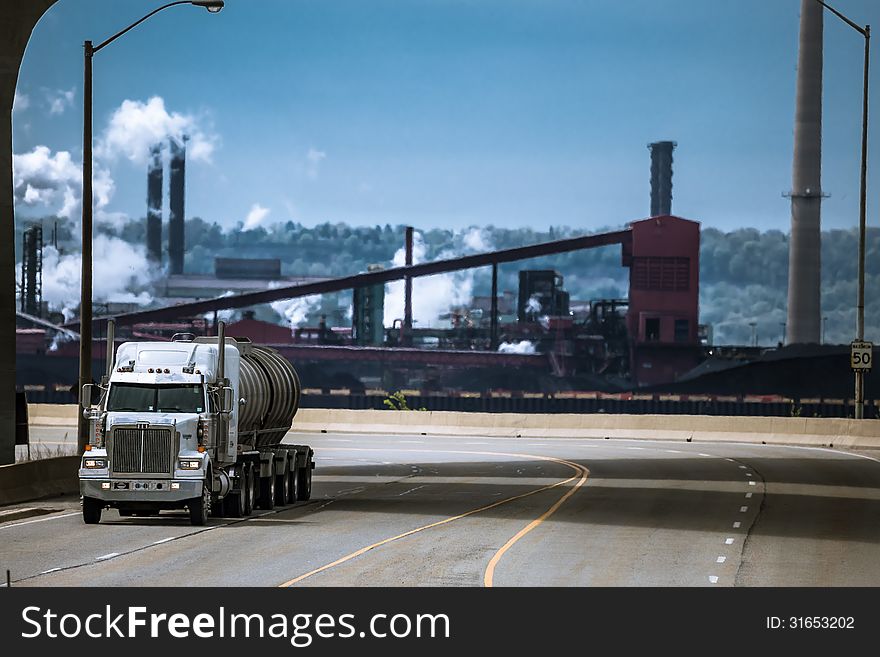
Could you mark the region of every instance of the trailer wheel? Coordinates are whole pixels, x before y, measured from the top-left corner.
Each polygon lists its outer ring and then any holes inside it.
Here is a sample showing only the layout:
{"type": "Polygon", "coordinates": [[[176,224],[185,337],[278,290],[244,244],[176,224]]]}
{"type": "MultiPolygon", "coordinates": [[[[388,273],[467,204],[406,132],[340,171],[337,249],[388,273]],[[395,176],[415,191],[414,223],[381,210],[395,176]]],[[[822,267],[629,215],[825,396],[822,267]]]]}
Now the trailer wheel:
{"type": "Polygon", "coordinates": [[[260,478],[260,508],[268,510],[274,509],[275,505],[276,483],[275,465],[274,456],[269,458],[269,472],[267,476],[260,478]]]}
{"type": "Polygon", "coordinates": [[[211,503],[211,494],[207,486],[204,485],[201,497],[194,498],[188,503],[191,525],[196,526],[202,526],[206,524],[210,513],[211,503]]]}
{"type": "Polygon", "coordinates": [[[245,516],[245,505],[247,486],[247,468],[246,464],[241,464],[235,468],[241,471],[238,476],[239,488],[230,491],[223,500],[224,504],[224,516],[235,518],[239,518],[245,516]]]}
{"type": "Polygon", "coordinates": [[[98,524],[100,521],[103,509],[103,503],[95,498],[83,497],[82,508],[83,520],[85,524],[98,524]]]}
{"type": "Polygon", "coordinates": [[[275,501],[277,505],[282,506],[288,503],[290,496],[290,479],[288,473],[288,459],[285,457],[282,461],[282,467],[281,472],[276,475],[275,492],[275,501]]]}
{"type": "Polygon", "coordinates": [[[311,495],[312,477],[312,470],[310,460],[307,458],[305,465],[299,469],[297,487],[297,498],[302,501],[309,500],[311,495]]]}
{"type": "Polygon", "coordinates": [[[288,483],[287,504],[293,504],[297,501],[298,493],[298,489],[297,485],[298,481],[297,470],[295,466],[295,457],[291,468],[286,472],[286,476],[288,483]]]}
{"type": "Polygon", "coordinates": [[[244,505],[243,516],[250,516],[254,510],[256,493],[256,479],[253,464],[249,462],[246,465],[244,471],[244,478],[245,482],[243,486],[244,505]]]}

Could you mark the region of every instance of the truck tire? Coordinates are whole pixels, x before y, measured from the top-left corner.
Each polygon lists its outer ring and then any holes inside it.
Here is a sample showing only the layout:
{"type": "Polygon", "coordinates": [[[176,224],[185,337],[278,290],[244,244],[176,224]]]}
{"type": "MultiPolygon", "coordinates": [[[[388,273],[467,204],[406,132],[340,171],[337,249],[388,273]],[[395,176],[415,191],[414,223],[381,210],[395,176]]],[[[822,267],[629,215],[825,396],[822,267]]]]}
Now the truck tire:
{"type": "Polygon", "coordinates": [[[244,471],[244,481],[243,489],[244,501],[243,516],[250,516],[254,510],[256,494],[256,474],[252,463],[248,462],[245,466],[244,471]]]}
{"type": "Polygon", "coordinates": [[[282,459],[282,466],[280,472],[276,474],[275,493],[275,499],[276,505],[281,506],[286,505],[290,497],[290,479],[288,474],[289,464],[287,457],[282,459]]]}
{"type": "Polygon", "coordinates": [[[92,498],[84,497],[82,503],[82,508],[83,520],[85,524],[98,524],[100,521],[103,509],[103,503],[99,500],[92,498]]]}
{"type": "Polygon", "coordinates": [[[238,480],[239,488],[231,490],[226,496],[223,501],[224,505],[224,515],[233,518],[242,518],[245,514],[245,505],[247,485],[247,468],[246,464],[238,464],[235,469],[239,471],[238,480]]]}
{"type": "Polygon", "coordinates": [[[196,526],[204,526],[207,522],[210,513],[211,503],[211,494],[207,486],[203,486],[202,496],[191,499],[188,505],[191,525],[196,526]]]}
{"type": "MultiPolygon", "coordinates": [[[[264,477],[260,477],[260,488],[259,505],[261,509],[272,510],[275,506],[276,483],[275,462],[274,456],[269,458],[269,471],[268,475],[264,477]]],[[[259,472],[258,468],[255,468],[255,472],[259,472]]]]}
{"type": "Polygon", "coordinates": [[[311,495],[312,477],[312,469],[310,460],[307,458],[305,465],[299,469],[297,487],[297,499],[301,501],[309,500],[311,495]]]}
{"type": "Polygon", "coordinates": [[[295,467],[295,456],[286,474],[289,483],[288,486],[288,491],[287,504],[294,504],[297,500],[297,483],[298,479],[297,475],[297,471],[295,467]]]}

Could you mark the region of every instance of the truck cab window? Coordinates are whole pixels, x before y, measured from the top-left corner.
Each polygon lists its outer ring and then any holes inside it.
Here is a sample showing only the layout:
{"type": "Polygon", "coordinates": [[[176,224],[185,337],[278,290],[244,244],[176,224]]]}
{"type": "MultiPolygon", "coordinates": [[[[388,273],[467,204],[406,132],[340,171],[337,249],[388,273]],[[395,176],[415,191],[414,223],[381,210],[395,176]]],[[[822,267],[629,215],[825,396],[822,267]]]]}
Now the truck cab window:
{"type": "Polygon", "coordinates": [[[122,383],[116,383],[111,386],[106,411],[176,412],[199,413],[204,411],[205,404],[203,388],[199,385],[149,385],[122,383]]]}

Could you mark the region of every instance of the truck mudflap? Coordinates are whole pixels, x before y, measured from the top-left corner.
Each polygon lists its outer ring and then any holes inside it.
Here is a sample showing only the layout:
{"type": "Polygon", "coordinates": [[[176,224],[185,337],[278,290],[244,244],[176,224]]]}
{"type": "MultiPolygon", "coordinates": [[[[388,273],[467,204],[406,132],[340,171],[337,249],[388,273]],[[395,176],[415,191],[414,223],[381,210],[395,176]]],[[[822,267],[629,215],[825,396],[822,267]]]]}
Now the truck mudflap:
{"type": "Polygon", "coordinates": [[[99,500],[109,503],[152,502],[179,502],[198,497],[202,494],[202,490],[204,483],[202,479],[149,481],[139,480],[99,480],[80,479],[80,492],[82,496],[99,500]]]}

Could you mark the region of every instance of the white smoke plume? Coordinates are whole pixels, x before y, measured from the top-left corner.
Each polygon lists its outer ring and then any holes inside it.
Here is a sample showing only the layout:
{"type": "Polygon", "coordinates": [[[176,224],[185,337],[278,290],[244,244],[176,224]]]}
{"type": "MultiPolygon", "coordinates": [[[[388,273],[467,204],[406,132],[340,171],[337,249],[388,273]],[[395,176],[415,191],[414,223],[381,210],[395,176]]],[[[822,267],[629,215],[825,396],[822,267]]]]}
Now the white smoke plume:
{"type": "Polygon", "coordinates": [[[538,299],[537,295],[532,295],[528,300],[524,308],[525,314],[535,314],[540,313],[542,309],[542,305],[538,299]]]}
{"type": "Polygon", "coordinates": [[[285,319],[292,330],[302,325],[305,321],[310,313],[320,306],[321,299],[321,295],[311,295],[309,296],[271,302],[270,307],[280,316],[285,319]]]}
{"type": "MultiPolygon", "coordinates": [[[[143,247],[133,245],[117,238],[98,234],[93,241],[93,301],[99,302],[133,303],[144,306],[153,300],[147,291],[158,272],[148,260],[143,247]]],[[[80,294],[81,253],[61,254],[51,245],[43,248],[43,268],[42,293],[51,310],[62,312],[67,321],[77,316],[80,294]]]]}
{"type": "Polygon", "coordinates": [[[270,213],[270,209],[262,206],[258,203],[254,203],[251,208],[244,222],[243,229],[246,230],[250,230],[259,227],[270,213]]]}
{"type": "MultiPolygon", "coordinates": [[[[473,295],[474,274],[472,270],[461,271],[413,279],[412,288],[413,325],[420,328],[439,326],[439,315],[447,313],[451,307],[469,305],[473,295]]],[[[385,326],[391,326],[395,319],[402,319],[404,314],[405,283],[401,280],[385,284],[384,320],[385,326]]],[[[413,242],[413,263],[417,264],[425,261],[426,247],[421,233],[414,231],[413,242]]],[[[405,266],[405,247],[396,252],[392,262],[393,267],[405,266]]],[[[438,259],[453,258],[461,254],[446,250],[438,255],[438,259]]]]}
{"type": "Polygon", "coordinates": [[[465,247],[476,252],[484,252],[493,250],[494,248],[491,240],[485,232],[480,227],[470,227],[463,237],[463,243],[465,247]]]}
{"type": "Polygon", "coordinates": [[[121,156],[138,165],[146,165],[151,146],[170,138],[180,141],[187,137],[187,161],[210,162],[217,140],[216,136],[207,134],[202,129],[194,116],[166,110],[163,98],[154,95],[146,103],[134,100],[125,100],[113,114],[105,131],[95,147],[96,157],[111,161],[121,156]]]}
{"type": "Polygon", "coordinates": [[[531,341],[525,340],[517,342],[502,342],[499,346],[498,351],[501,353],[526,354],[532,354],[536,353],[535,345],[531,341]]]}

